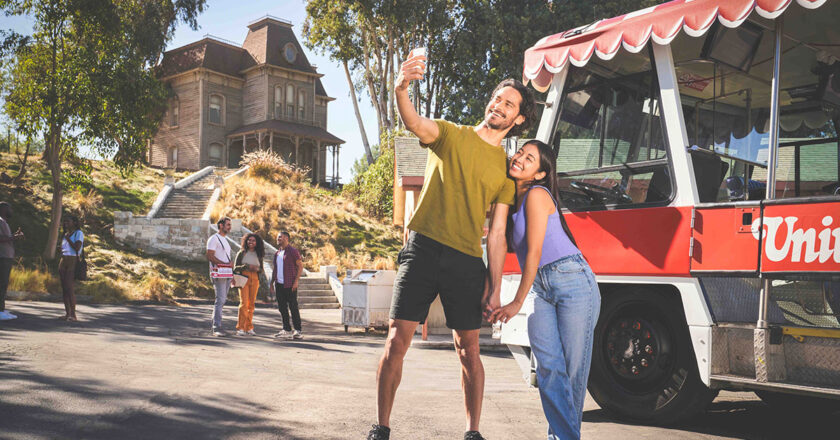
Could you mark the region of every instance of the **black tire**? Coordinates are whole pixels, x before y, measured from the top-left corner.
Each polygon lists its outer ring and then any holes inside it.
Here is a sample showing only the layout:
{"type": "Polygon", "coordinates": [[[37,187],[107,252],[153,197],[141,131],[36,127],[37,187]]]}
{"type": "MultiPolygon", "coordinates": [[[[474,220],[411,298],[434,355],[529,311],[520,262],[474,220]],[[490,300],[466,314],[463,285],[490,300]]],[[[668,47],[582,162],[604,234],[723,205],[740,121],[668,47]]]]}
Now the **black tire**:
{"type": "Polygon", "coordinates": [[[794,414],[800,416],[820,417],[827,416],[840,411],[840,400],[792,394],[773,391],[758,390],[754,393],[773,410],[780,413],[789,414],[794,414]]]}
{"type": "Polygon", "coordinates": [[[676,292],[669,294],[649,289],[633,287],[621,289],[604,295],[602,308],[595,331],[591,371],[588,386],[590,394],[601,407],[623,418],[643,423],[665,425],[678,423],[693,416],[707,407],[717,394],[701,382],[682,306],[676,292]]]}

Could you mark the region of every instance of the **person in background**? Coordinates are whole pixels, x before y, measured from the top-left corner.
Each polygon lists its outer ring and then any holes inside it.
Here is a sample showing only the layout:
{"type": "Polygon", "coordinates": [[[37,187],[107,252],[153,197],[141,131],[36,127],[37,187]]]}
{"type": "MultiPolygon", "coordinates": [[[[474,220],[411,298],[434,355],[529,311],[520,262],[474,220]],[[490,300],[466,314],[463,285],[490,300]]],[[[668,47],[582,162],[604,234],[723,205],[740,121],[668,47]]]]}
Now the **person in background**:
{"type": "Polygon", "coordinates": [[[534,312],[528,318],[528,335],[536,361],[537,382],[544,412],[549,424],[548,440],[579,439],[584,401],[591,361],[594,331],[600,309],[600,293],[593,273],[577,246],[564,220],[557,189],[554,152],[550,146],[540,141],[529,141],[510,159],[509,174],[516,182],[516,206],[508,221],[507,234],[509,246],[516,252],[522,273],[520,284],[512,302],[493,311],[490,316],[490,322],[500,321],[505,323],[519,312],[526,298],[534,303],[534,312]]]}
{"type": "Polygon", "coordinates": [[[261,237],[254,233],[250,233],[243,237],[240,250],[235,259],[235,266],[238,270],[241,266],[241,274],[249,279],[240,289],[240,301],[237,328],[237,336],[256,335],[253,324],[253,318],[256,298],[260,282],[260,275],[265,275],[262,262],[265,256],[264,243],[261,237]]]}
{"type": "Polygon", "coordinates": [[[10,275],[14,260],[15,255],[14,242],[25,238],[23,233],[19,227],[13,235],[8,222],[11,219],[13,212],[11,207],[6,201],[0,203],[0,320],[8,320],[15,319],[17,316],[7,311],[5,303],[6,296],[10,279],[10,275]]]}
{"type": "MultiPolygon", "coordinates": [[[[231,231],[231,219],[227,217],[223,217],[218,220],[217,225],[219,232],[209,237],[206,246],[206,255],[210,265],[211,274],[214,267],[220,265],[231,265],[231,249],[226,236],[231,231]]],[[[215,298],[214,309],[212,317],[212,329],[213,335],[221,337],[226,335],[222,327],[222,311],[227,298],[231,283],[231,278],[214,278],[213,281],[215,293],[215,298]]]]}
{"type": "Polygon", "coordinates": [[[71,321],[77,321],[76,308],[75,288],[76,266],[83,247],[84,235],[81,230],[78,218],[72,215],[67,215],[62,219],[63,233],[63,237],[61,243],[61,259],[59,265],[59,273],[66,315],[60,319],[71,321]]]}
{"type": "Polygon", "coordinates": [[[278,338],[285,338],[291,335],[295,339],[302,339],[301,321],[297,297],[299,280],[303,270],[302,260],[299,251],[290,244],[291,237],[287,231],[282,231],[277,236],[277,244],[278,250],[273,257],[273,269],[270,288],[272,294],[276,295],[279,309],[282,319],[283,329],[274,336],[278,338]],[[291,312],[291,325],[288,317],[291,312]],[[294,325],[294,332],[290,333],[294,325]]]}

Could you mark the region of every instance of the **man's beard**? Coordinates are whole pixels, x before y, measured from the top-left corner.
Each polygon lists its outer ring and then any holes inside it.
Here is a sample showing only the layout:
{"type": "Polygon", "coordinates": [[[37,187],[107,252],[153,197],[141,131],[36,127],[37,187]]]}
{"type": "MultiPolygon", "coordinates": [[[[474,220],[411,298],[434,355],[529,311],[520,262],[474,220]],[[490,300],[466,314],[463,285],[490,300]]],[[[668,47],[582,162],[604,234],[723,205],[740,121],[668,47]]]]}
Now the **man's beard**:
{"type": "MultiPolygon", "coordinates": [[[[489,117],[485,117],[483,121],[487,122],[487,126],[495,130],[504,131],[513,126],[514,123],[512,119],[504,119],[500,118],[502,122],[492,122],[489,117]]],[[[489,112],[490,115],[493,115],[493,112],[489,112]]],[[[495,116],[498,117],[498,115],[495,116]]]]}
{"type": "Polygon", "coordinates": [[[491,122],[490,120],[486,120],[487,124],[487,126],[494,130],[496,130],[503,131],[508,129],[514,125],[513,121],[504,120],[500,123],[491,122]]]}

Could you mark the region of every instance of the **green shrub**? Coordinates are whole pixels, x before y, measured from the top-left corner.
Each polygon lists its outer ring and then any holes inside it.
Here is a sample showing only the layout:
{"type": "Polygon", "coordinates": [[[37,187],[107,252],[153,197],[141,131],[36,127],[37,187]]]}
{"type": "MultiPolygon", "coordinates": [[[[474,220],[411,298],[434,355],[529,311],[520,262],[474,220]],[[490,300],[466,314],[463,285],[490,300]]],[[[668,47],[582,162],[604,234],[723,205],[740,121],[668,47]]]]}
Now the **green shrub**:
{"type": "Polygon", "coordinates": [[[379,148],[381,152],[374,163],[367,167],[364,172],[354,177],[353,181],[344,188],[344,194],[350,198],[368,214],[381,218],[393,217],[394,154],[394,138],[402,133],[392,132],[383,135],[379,148]]]}

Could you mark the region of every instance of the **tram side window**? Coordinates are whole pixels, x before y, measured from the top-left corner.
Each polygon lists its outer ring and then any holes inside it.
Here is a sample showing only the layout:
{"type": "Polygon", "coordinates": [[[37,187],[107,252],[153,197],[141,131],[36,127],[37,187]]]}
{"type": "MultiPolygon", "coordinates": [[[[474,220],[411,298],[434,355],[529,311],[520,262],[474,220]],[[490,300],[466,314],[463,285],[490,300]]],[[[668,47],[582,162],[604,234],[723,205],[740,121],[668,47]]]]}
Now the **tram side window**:
{"type": "MultiPolygon", "coordinates": [[[[766,198],[770,133],[771,86],[775,34],[771,22],[753,14],[740,28],[745,32],[737,32],[715,24],[705,37],[696,38],[683,34],[672,42],[672,47],[686,127],[701,202],[720,202],[766,198]],[[717,46],[729,48],[725,51],[714,52],[717,46]]],[[[836,80],[836,89],[831,88],[831,75],[840,71],[840,62],[827,63],[819,60],[828,58],[818,42],[830,40],[828,35],[820,35],[814,26],[797,26],[787,26],[784,33],[800,41],[817,42],[817,46],[802,45],[789,38],[783,38],[781,67],[779,136],[780,144],[776,174],[776,198],[828,195],[837,190],[840,173],[836,124],[840,102],[840,79],[836,80]]],[[[808,23],[808,20],[786,20],[786,23],[808,23]]]]}
{"type": "MultiPolygon", "coordinates": [[[[782,47],[780,95],[780,144],[776,177],[776,198],[789,198],[834,195],[840,196],[840,141],[838,137],[838,125],[840,117],[840,50],[836,44],[828,45],[822,43],[836,40],[835,26],[798,26],[792,23],[784,32],[797,40],[818,43],[810,48],[787,40],[782,47]]],[[[836,12],[838,6],[830,5],[836,12]]]]}
{"type": "Polygon", "coordinates": [[[567,207],[573,210],[590,210],[666,203],[672,196],[671,178],[668,172],[667,150],[664,139],[660,113],[658,84],[645,50],[638,54],[622,53],[617,56],[622,59],[605,62],[594,58],[583,68],[570,67],[564,97],[553,135],[552,142],[558,156],[557,165],[561,197],[567,207]]]}

